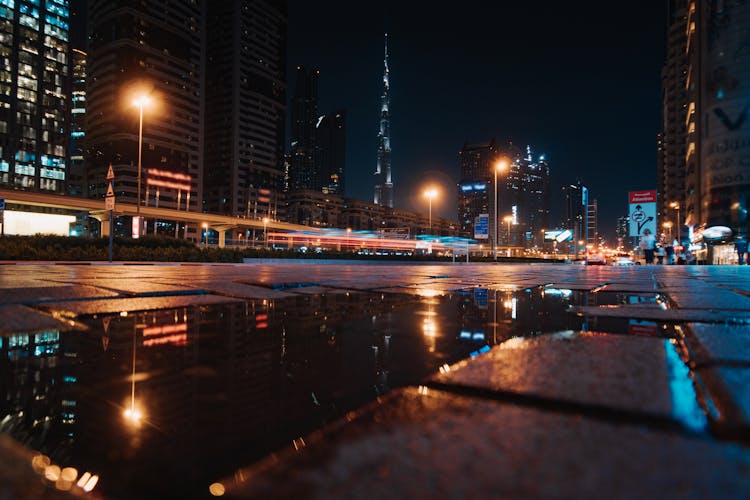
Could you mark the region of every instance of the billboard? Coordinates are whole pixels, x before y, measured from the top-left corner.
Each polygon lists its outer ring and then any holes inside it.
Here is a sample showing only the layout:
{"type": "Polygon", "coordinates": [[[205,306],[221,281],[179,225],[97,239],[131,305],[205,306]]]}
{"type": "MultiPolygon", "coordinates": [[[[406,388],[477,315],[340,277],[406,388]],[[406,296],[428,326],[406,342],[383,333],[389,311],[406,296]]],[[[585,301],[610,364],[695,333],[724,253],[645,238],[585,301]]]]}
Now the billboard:
{"type": "Polygon", "coordinates": [[[544,231],[544,241],[556,241],[559,243],[571,240],[573,236],[572,230],[564,229],[566,230],[560,230],[544,231]]]}
{"type": "Polygon", "coordinates": [[[480,240],[485,239],[483,240],[489,239],[489,214],[481,214],[475,218],[474,231],[474,239],[480,240]]]}
{"type": "Polygon", "coordinates": [[[656,190],[648,190],[646,191],[635,191],[629,193],[629,210],[630,222],[629,235],[632,237],[640,237],[647,228],[653,236],[658,235],[657,228],[656,190]]]}

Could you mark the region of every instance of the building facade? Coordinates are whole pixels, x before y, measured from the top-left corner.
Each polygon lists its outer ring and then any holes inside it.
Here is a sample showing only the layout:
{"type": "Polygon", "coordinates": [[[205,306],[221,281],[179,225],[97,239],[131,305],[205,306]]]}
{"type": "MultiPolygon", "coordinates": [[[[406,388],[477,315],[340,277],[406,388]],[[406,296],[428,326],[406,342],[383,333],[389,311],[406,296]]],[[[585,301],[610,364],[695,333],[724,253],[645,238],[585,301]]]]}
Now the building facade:
{"type": "Polygon", "coordinates": [[[68,150],[69,156],[69,172],[67,184],[67,195],[85,197],[87,193],[87,181],[85,165],[86,137],[85,138],[86,120],[86,53],[77,49],[71,49],[72,76],[70,122],[70,141],[68,150]]]}
{"type": "Polygon", "coordinates": [[[139,141],[142,145],[141,204],[200,211],[202,197],[204,96],[205,47],[204,2],[163,2],[156,0],[133,2],[102,0],[90,0],[88,4],[89,62],[86,92],[87,106],[87,148],[91,153],[85,158],[90,197],[103,198],[107,187],[105,176],[110,164],[114,168],[116,200],[135,204],[137,200],[139,171],[139,141]],[[187,185],[185,190],[162,188],[159,197],[151,186],[149,171],[165,172],[165,176],[179,177],[187,185]],[[140,96],[148,96],[148,104],[142,104],[143,114],[142,135],[139,131],[139,109],[135,100],[140,96]]]}
{"type": "Polygon", "coordinates": [[[301,190],[321,190],[317,168],[316,154],[317,148],[317,127],[319,123],[318,102],[318,95],[319,69],[308,70],[302,66],[298,66],[294,94],[292,100],[290,136],[290,158],[288,176],[288,188],[290,192],[301,190]]]}
{"type": "Polygon", "coordinates": [[[0,1],[0,186],[65,194],[68,175],[69,115],[70,95],[69,6],[67,0],[50,0],[45,2],[31,1],[0,1]]]}
{"type": "Polygon", "coordinates": [[[383,93],[381,97],[381,107],[378,137],[377,162],[374,178],[374,204],[381,205],[392,208],[394,205],[394,188],[391,170],[390,111],[390,79],[388,61],[389,56],[388,47],[388,36],[386,33],[385,38],[384,73],[383,74],[383,93]]]}
{"type": "Polygon", "coordinates": [[[588,189],[582,185],[580,179],[574,184],[566,185],[562,187],[563,204],[563,218],[561,222],[561,228],[573,231],[572,245],[578,249],[577,241],[588,241],[588,189]]]}
{"type": "Polygon", "coordinates": [[[260,217],[270,216],[275,218],[279,199],[284,195],[284,146],[286,102],[286,41],[287,9],[285,0],[227,0],[218,2],[206,2],[207,54],[205,76],[206,100],[205,129],[206,145],[203,182],[203,212],[260,217]]]}
{"type": "Polygon", "coordinates": [[[316,136],[317,152],[316,156],[317,172],[319,179],[318,183],[322,192],[328,194],[345,195],[345,185],[346,177],[345,173],[346,155],[346,128],[345,113],[342,109],[334,112],[319,116],[316,125],[316,136]]]}
{"type": "Polygon", "coordinates": [[[687,38],[687,0],[671,0],[668,5],[667,56],[662,72],[663,129],[657,140],[658,157],[657,162],[657,196],[658,211],[662,219],[671,218],[675,204],[685,205],[685,198],[687,131],[686,119],[687,103],[687,93],[686,86],[688,75],[687,38]]]}

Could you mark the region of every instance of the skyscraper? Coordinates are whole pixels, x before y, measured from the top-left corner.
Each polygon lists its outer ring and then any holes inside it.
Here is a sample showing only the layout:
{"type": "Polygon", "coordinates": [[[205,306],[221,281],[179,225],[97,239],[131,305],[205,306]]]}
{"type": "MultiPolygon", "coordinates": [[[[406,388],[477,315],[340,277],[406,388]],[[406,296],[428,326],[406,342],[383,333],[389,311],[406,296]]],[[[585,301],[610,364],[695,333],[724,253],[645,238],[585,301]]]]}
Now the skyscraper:
{"type": "Polygon", "coordinates": [[[686,54],[687,44],[687,0],[670,0],[668,12],[667,58],[662,70],[663,100],[663,132],[659,135],[658,150],[659,156],[657,174],[658,208],[663,220],[673,212],[669,204],[678,203],[684,207],[685,195],[685,187],[687,132],[685,116],[687,95],[686,88],[688,62],[686,54]]]}
{"type": "Polygon", "coordinates": [[[388,36],[386,33],[385,38],[385,49],[383,83],[383,93],[381,97],[381,111],[380,124],[378,136],[378,143],[377,164],[375,174],[374,199],[374,203],[378,205],[382,205],[393,208],[394,204],[393,185],[391,173],[390,116],[390,97],[388,55],[388,36]]]}
{"type": "Polygon", "coordinates": [[[60,193],[64,193],[68,170],[67,166],[69,85],[69,9],[67,0],[20,2],[6,1],[0,3],[0,186],[60,193]]]}
{"type": "Polygon", "coordinates": [[[316,157],[316,145],[318,118],[318,83],[320,71],[316,69],[308,70],[302,66],[298,66],[294,94],[292,99],[290,145],[289,186],[289,191],[308,190],[319,190],[316,157]]]}
{"type": "MultiPolygon", "coordinates": [[[[494,138],[488,142],[472,144],[465,143],[459,154],[460,162],[460,178],[458,188],[458,217],[460,232],[469,237],[474,237],[474,227],[475,219],[481,214],[488,214],[490,221],[494,221],[493,175],[492,170],[499,157],[499,152],[494,138]]],[[[494,224],[490,223],[488,237],[489,241],[494,241],[494,224]]]]}
{"type": "Polygon", "coordinates": [[[223,0],[207,2],[207,56],[205,76],[206,88],[206,120],[205,127],[206,147],[203,184],[204,188],[203,211],[233,215],[275,216],[275,210],[284,185],[284,136],[286,104],[286,41],[287,9],[285,0],[223,0]]]}
{"type": "Polygon", "coordinates": [[[69,173],[67,183],[67,194],[74,196],[87,196],[87,183],[84,159],[85,155],[85,145],[86,87],[86,53],[75,48],[71,52],[72,74],[72,85],[71,89],[72,99],[70,114],[69,173]]]}
{"type": "Polygon", "coordinates": [[[578,248],[577,241],[581,240],[586,241],[588,238],[587,227],[588,205],[588,189],[582,185],[580,180],[575,184],[567,185],[562,187],[563,201],[563,212],[562,229],[570,229],[573,233],[573,245],[578,248]]]}
{"type": "Polygon", "coordinates": [[[114,2],[110,0],[88,0],[89,58],[87,94],[87,146],[91,153],[86,159],[90,196],[99,198],[104,196],[106,189],[105,175],[111,163],[115,174],[115,190],[118,201],[136,204],[138,188],[139,110],[134,104],[135,96],[148,94],[152,103],[143,110],[141,203],[151,205],[157,201],[147,194],[151,171],[156,170],[185,179],[189,176],[190,190],[162,189],[159,207],[176,208],[179,200],[192,211],[199,208],[202,195],[203,126],[204,22],[202,2],[165,2],[157,0],[141,0],[137,2],[114,2]]]}
{"type": "Polygon", "coordinates": [[[316,162],[317,166],[316,171],[318,175],[322,192],[328,194],[336,194],[344,196],[345,192],[345,156],[346,148],[345,113],[342,109],[331,113],[321,115],[316,122],[316,139],[317,147],[316,162]]]}

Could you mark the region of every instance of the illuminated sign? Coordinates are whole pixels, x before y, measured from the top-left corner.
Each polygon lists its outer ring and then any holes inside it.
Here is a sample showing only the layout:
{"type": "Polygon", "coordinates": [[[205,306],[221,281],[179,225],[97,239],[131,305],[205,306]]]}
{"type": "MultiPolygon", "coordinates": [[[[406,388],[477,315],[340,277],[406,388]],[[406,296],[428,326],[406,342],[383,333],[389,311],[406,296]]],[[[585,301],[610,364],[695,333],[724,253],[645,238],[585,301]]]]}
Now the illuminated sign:
{"type": "Polygon", "coordinates": [[[489,214],[481,214],[475,218],[474,231],[474,238],[478,240],[483,239],[489,239],[489,214]]]}
{"type": "Polygon", "coordinates": [[[141,225],[141,217],[132,217],[132,225],[131,229],[132,237],[133,239],[137,239],[140,237],[141,225]]]}
{"type": "Polygon", "coordinates": [[[4,210],[4,216],[5,234],[12,235],[20,235],[51,234],[63,236],[69,236],[70,224],[75,224],[76,220],[75,216],[4,210]]]}
{"type": "Polygon", "coordinates": [[[702,231],[702,235],[705,240],[713,241],[720,240],[730,237],[732,235],[732,231],[729,227],[723,226],[713,226],[709,227],[702,231]]]}
{"type": "Polygon", "coordinates": [[[567,230],[560,230],[544,231],[544,241],[556,241],[559,243],[571,240],[573,236],[572,231],[565,229],[567,230]]]}
{"type": "Polygon", "coordinates": [[[147,171],[147,185],[152,186],[189,192],[191,189],[191,176],[186,174],[157,169],[149,168],[147,171]]]}
{"type": "Polygon", "coordinates": [[[630,227],[629,236],[634,237],[639,237],[648,229],[652,235],[658,235],[657,228],[656,190],[648,190],[646,191],[639,191],[629,192],[629,205],[630,227]]]}

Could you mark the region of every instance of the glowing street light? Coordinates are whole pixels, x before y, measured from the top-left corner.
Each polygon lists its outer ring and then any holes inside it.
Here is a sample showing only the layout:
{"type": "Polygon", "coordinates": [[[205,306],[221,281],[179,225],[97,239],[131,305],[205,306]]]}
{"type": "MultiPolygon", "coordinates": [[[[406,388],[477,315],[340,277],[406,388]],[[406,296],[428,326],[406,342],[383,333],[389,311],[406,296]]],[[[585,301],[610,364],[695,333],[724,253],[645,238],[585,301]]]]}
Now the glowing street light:
{"type": "Polygon", "coordinates": [[[672,229],[673,223],[669,221],[665,221],[662,226],[669,231],[669,241],[671,245],[672,235],[672,229]]]}
{"type": "Polygon", "coordinates": [[[494,173],[494,246],[493,245],[494,260],[497,261],[498,233],[498,192],[497,188],[498,180],[497,181],[498,172],[502,172],[506,170],[508,166],[507,160],[501,159],[495,164],[494,173]]]}
{"type": "Polygon", "coordinates": [[[677,210],[677,218],[676,233],[678,241],[681,245],[681,237],[680,214],[680,202],[677,201],[669,203],[669,207],[677,210]]]}
{"type": "Polygon", "coordinates": [[[263,217],[264,231],[264,247],[268,249],[268,238],[267,227],[269,220],[269,218],[265,217],[264,219],[263,217]]]}
{"type": "Polygon", "coordinates": [[[428,198],[429,202],[429,228],[431,234],[432,232],[432,200],[437,197],[438,193],[437,189],[431,188],[424,192],[424,196],[428,198]]]}
{"type": "Polygon", "coordinates": [[[132,104],[139,109],[139,135],[138,150],[137,173],[137,216],[139,225],[138,234],[140,236],[143,224],[140,215],[142,179],[142,153],[143,131],[143,113],[144,107],[148,107],[151,103],[151,99],[147,94],[142,94],[133,99],[132,104]]]}
{"type": "Polygon", "coordinates": [[[207,246],[207,233],[208,225],[207,223],[203,223],[202,225],[203,229],[203,234],[204,238],[203,245],[205,249],[207,246]]]}

